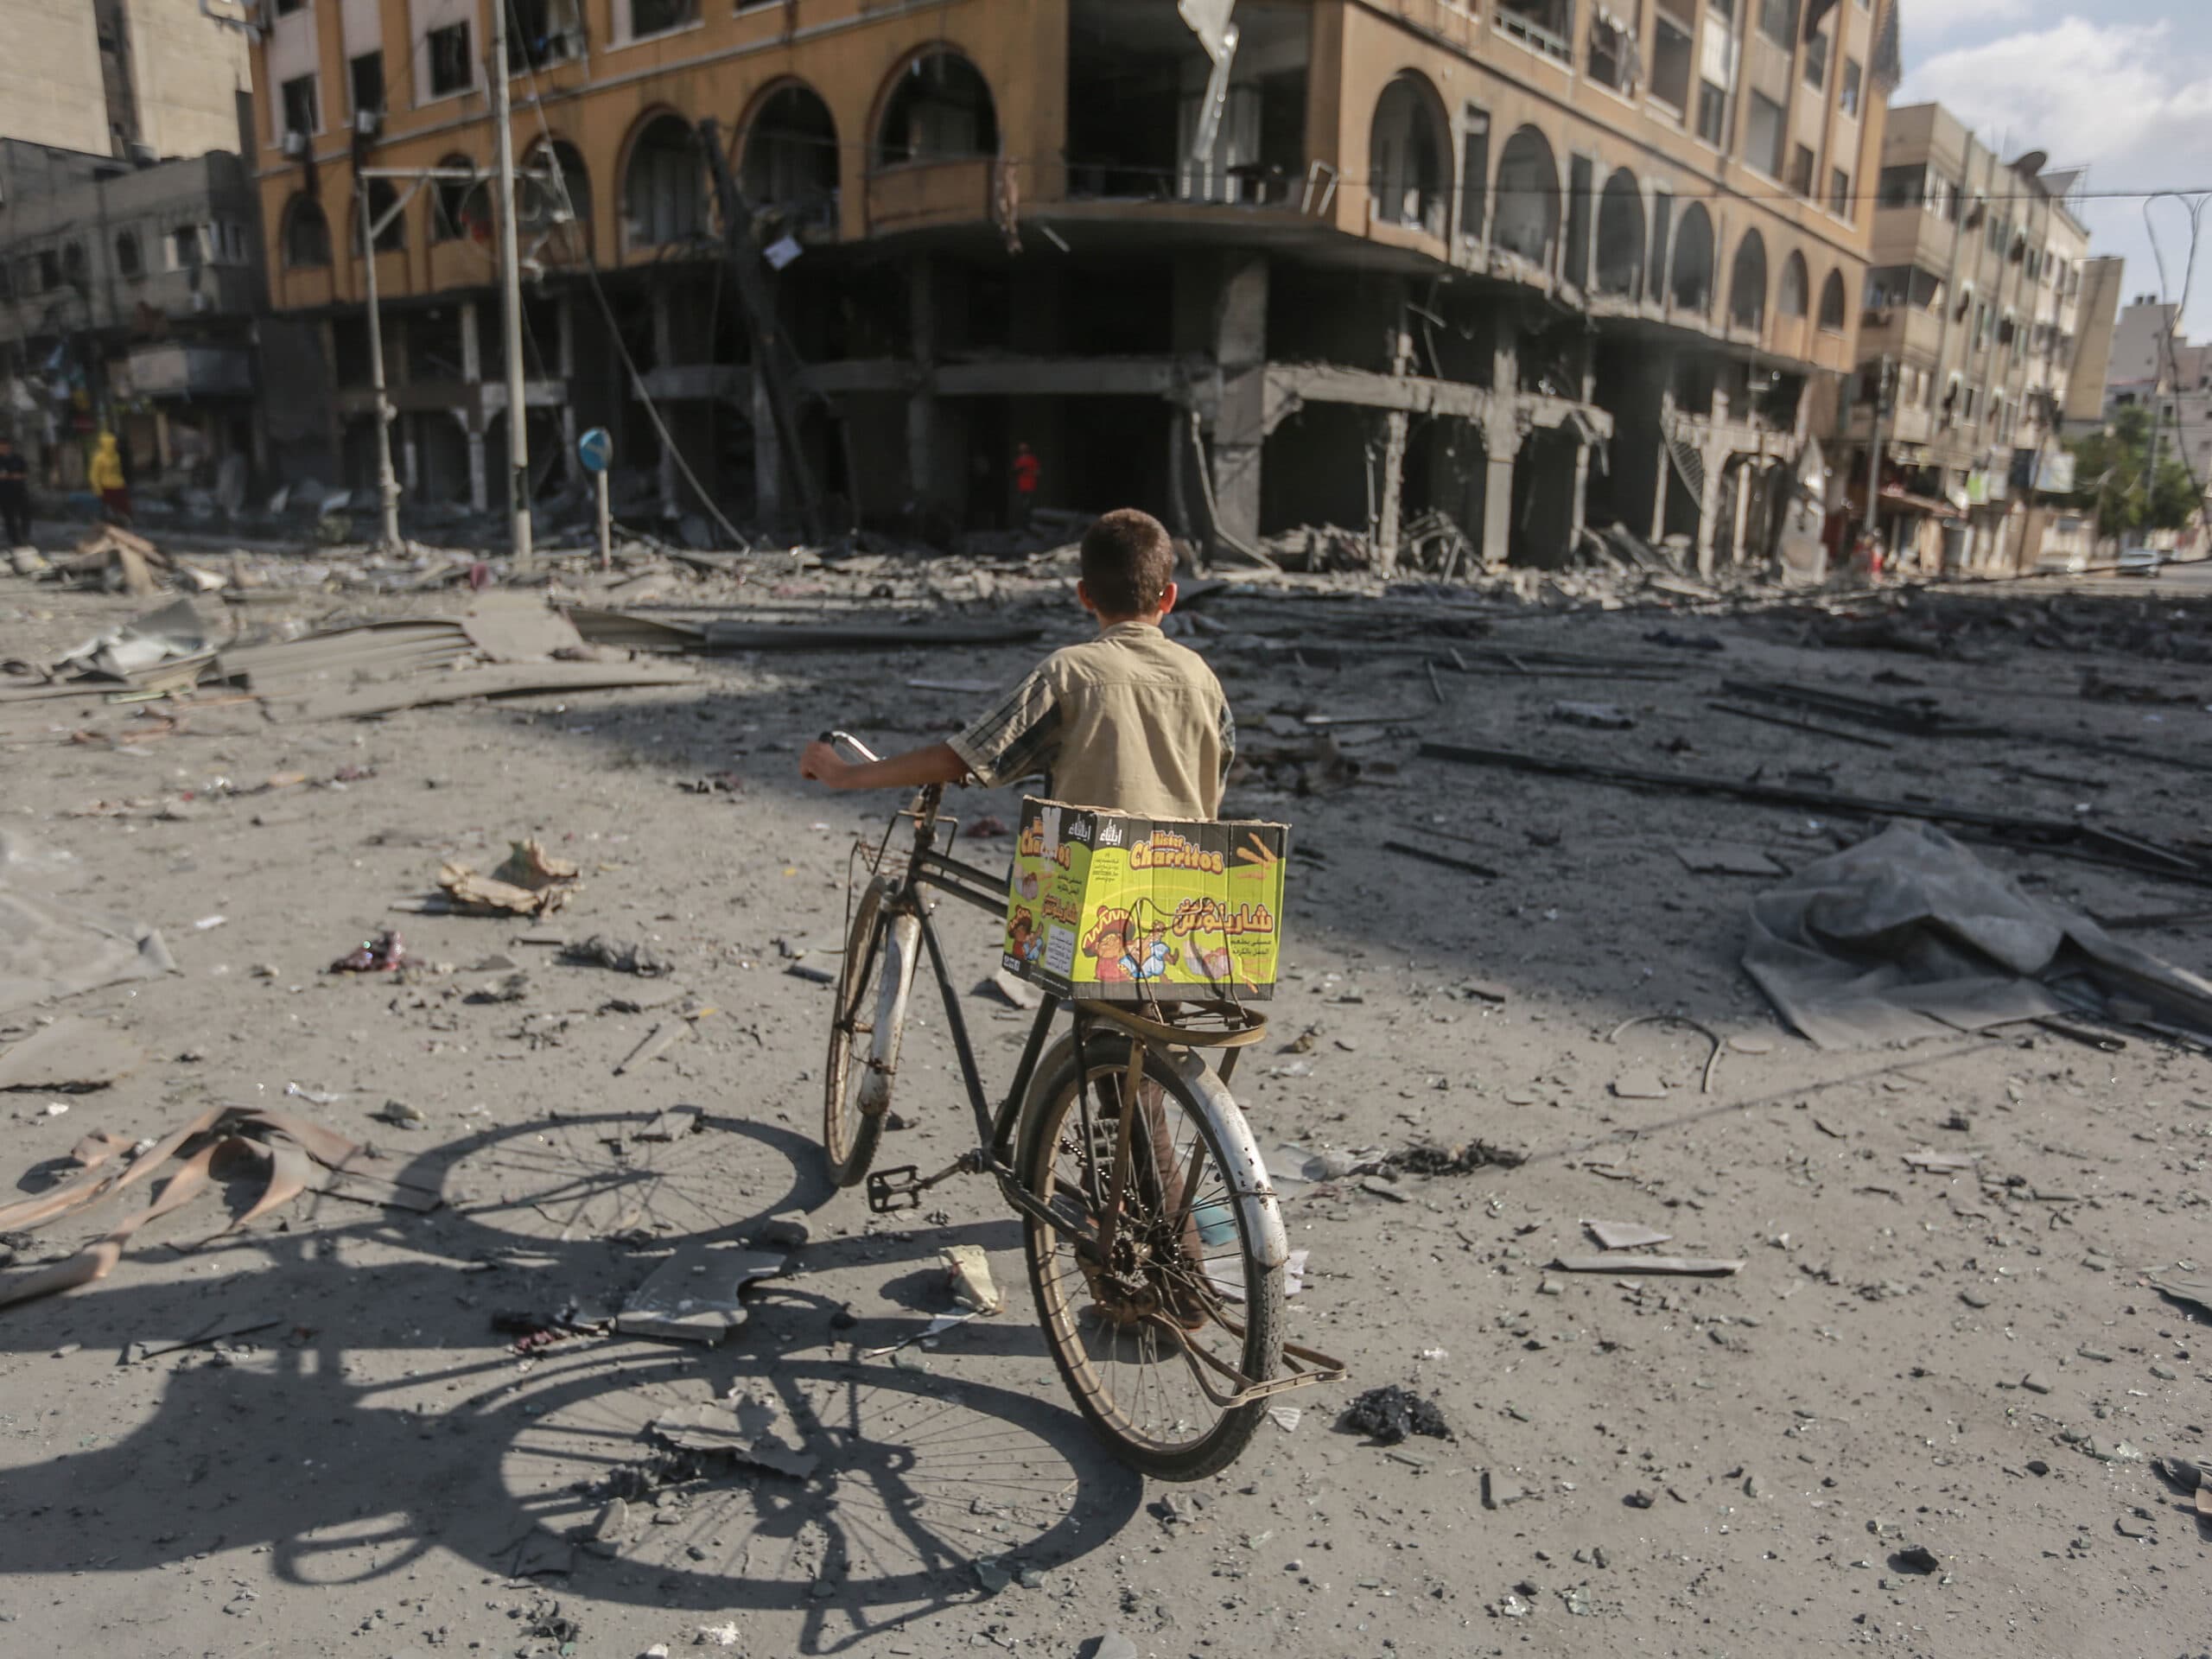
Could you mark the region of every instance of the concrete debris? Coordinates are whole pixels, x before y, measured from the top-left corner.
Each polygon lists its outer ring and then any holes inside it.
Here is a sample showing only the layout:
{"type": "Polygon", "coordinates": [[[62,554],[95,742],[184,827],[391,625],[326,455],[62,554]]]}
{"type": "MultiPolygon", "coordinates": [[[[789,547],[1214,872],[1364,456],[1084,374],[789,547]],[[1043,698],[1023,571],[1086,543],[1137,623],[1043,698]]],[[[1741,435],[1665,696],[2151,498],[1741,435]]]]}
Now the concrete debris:
{"type": "Polygon", "coordinates": [[[730,1245],[692,1244],[678,1249],[626,1299],[614,1325],[625,1334],[715,1345],[746,1322],[747,1313],[740,1299],[746,1287],[758,1280],[781,1275],[788,1266],[788,1256],[781,1252],[757,1251],[730,1245]]]}
{"type": "Polygon", "coordinates": [[[1554,1259],[1548,1265],[1554,1270],[1573,1273],[1603,1273],[1633,1276],[1647,1274],[1713,1277],[1733,1275],[1747,1265],[1744,1260],[1674,1256],[1650,1256],[1610,1253],[1594,1256],[1563,1255],[1554,1259]]]}
{"type": "Polygon", "coordinates": [[[674,972],[674,963],[653,947],[641,941],[621,941],[594,934],[582,941],[563,944],[559,956],[562,962],[604,967],[612,970],[648,977],[661,977],[674,972]]]}
{"type": "Polygon", "coordinates": [[[438,883],[451,909],[461,914],[542,918],[563,907],[576,889],[581,872],[576,865],[548,854],[539,842],[533,838],[512,843],[509,855],[489,878],[479,874],[467,865],[451,861],[442,866],[438,883]]]}

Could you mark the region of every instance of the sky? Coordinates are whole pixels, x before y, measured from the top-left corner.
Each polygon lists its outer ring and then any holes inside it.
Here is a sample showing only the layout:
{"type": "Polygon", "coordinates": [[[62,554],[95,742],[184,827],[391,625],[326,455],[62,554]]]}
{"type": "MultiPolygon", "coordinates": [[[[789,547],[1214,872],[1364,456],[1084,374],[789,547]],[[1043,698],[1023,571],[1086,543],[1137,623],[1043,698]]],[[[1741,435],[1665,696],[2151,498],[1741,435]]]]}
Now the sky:
{"type": "MultiPolygon", "coordinates": [[[[2212,5],[2205,0],[1900,0],[1905,79],[1892,103],[1941,102],[2008,160],[2031,147],[2045,149],[2056,167],[2088,163],[2090,192],[2199,187],[2212,193],[2212,5]]],[[[2122,301],[2160,288],[2140,199],[2109,199],[2085,205],[2093,254],[2119,254],[2126,259],[2122,301]]],[[[2190,244],[2185,208],[2169,200],[2152,207],[2157,241],[2165,256],[2167,297],[2179,297],[2190,244]]],[[[2207,234],[2185,318],[2200,337],[2212,332],[2212,234],[2207,234]]]]}

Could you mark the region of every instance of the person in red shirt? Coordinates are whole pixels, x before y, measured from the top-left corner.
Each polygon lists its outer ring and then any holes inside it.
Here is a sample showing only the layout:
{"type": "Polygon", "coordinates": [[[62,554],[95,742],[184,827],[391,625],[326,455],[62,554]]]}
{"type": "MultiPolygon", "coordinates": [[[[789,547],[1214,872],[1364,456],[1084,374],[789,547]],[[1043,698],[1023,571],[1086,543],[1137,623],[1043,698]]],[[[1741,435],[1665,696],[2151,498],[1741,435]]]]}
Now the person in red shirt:
{"type": "Polygon", "coordinates": [[[1016,528],[1026,529],[1029,526],[1042,465],[1026,442],[1018,442],[1012,467],[1012,474],[1015,492],[1016,528]]]}

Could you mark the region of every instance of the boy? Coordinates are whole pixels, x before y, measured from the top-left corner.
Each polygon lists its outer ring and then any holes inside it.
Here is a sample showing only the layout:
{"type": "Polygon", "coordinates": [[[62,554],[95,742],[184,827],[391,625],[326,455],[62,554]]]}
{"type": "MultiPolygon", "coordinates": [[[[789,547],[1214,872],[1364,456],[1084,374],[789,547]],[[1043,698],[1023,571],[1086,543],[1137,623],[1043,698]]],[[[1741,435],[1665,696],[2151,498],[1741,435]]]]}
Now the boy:
{"type": "Polygon", "coordinates": [[[1154,817],[1209,820],[1217,817],[1234,748],[1234,722],[1218,681],[1198,654],[1165,637],[1159,625],[1176,602],[1172,542],[1162,524],[1144,512],[1122,508],[1102,517],[1082,540],[1077,599],[1098,620],[1098,638],[1052,654],[978,721],[949,741],[868,763],[849,763],[828,742],[810,742],[801,757],[801,775],[836,789],[906,787],[969,782],[995,788],[1042,773],[1051,798],[1154,817]]]}

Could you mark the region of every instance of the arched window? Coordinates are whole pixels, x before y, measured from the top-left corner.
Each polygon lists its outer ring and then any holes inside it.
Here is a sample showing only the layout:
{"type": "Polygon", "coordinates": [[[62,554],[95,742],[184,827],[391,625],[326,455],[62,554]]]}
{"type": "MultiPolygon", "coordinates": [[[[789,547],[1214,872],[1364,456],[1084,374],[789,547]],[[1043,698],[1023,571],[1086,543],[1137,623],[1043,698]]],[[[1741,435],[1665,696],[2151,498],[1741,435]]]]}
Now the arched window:
{"type": "Polygon", "coordinates": [[[1763,239],[1756,230],[1746,232],[1739,245],[1732,269],[1730,293],[1730,319],[1736,326],[1754,330],[1763,326],[1766,304],[1766,262],[1763,239]]]}
{"type": "Polygon", "coordinates": [[[915,56],[897,73],[897,79],[884,101],[874,145],[874,162],[877,167],[995,156],[1000,146],[994,100],[980,72],[964,56],[946,48],[935,48],[915,56]]]}
{"type": "Polygon", "coordinates": [[[1710,217],[1701,203],[1692,202],[1683,213],[1677,230],[1670,283],[1670,299],[1675,307],[1702,315],[1711,308],[1714,274],[1713,233],[1710,217]]]}
{"type": "Polygon", "coordinates": [[[1496,197],[1494,244],[1549,270],[1559,238],[1560,212],[1559,173],[1552,148],[1544,135],[1534,126],[1522,126],[1510,137],[1501,153],[1496,197]]]}
{"type": "Polygon", "coordinates": [[[670,113],[652,118],[634,138],[623,181],[622,220],[626,245],[632,248],[663,246],[686,241],[701,233],[705,226],[705,172],[697,134],[687,122],[670,113]]]}
{"type": "Polygon", "coordinates": [[[552,199],[548,207],[556,213],[566,213],[575,226],[588,226],[593,214],[593,196],[589,175],[580,150],[565,140],[554,139],[550,145],[541,143],[525,163],[525,169],[549,179],[548,189],[552,199]]]}
{"type": "Polygon", "coordinates": [[[1645,216],[1642,194],[1634,178],[1625,168],[1612,173],[1601,191],[1598,213],[1595,286],[1597,293],[1634,297],[1645,262],[1645,216]]]}
{"type": "Polygon", "coordinates": [[[329,267],[333,258],[328,222],[322,208],[315,200],[302,195],[293,197],[284,220],[282,238],[283,263],[290,269],[318,269],[329,267]]]}
{"type": "MultiPolygon", "coordinates": [[[[397,201],[397,189],[390,180],[379,177],[366,181],[365,219],[369,224],[381,222],[384,227],[375,238],[375,251],[381,253],[400,251],[405,247],[405,214],[391,212],[397,201]]],[[[360,203],[357,200],[353,245],[357,257],[360,251],[366,229],[360,203]]]]}
{"type": "Polygon", "coordinates": [[[745,133],[741,175],[746,195],[754,206],[778,206],[805,223],[835,223],[839,178],[836,125],[827,104],[810,86],[792,80],[773,89],[762,102],[745,133]]]}
{"type": "Polygon", "coordinates": [[[136,232],[127,229],[117,232],[114,243],[115,260],[118,275],[128,280],[137,280],[143,276],[143,255],[139,239],[136,232]]]}
{"type": "Polygon", "coordinates": [[[1818,325],[1822,331],[1841,334],[1846,327],[1846,305],[1844,284],[1840,271],[1832,270],[1824,282],[1819,307],[1818,325]]]}
{"type": "Polygon", "coordinates": [[[440,172],[466,172],[473,176],[468,179],[440,179],[435,181],[429,209],[430,241],[438,244],[488,232],[489,195],[475,188],[474,161],[463,155],[448,155],[437,163],[440,172]],[[472,214],[486,221],[480,226],[469,223],[472,214]]]}
{"type": "Polygon", "coordinates": [[[1371,119],[1369,155],[1370,200],[1375,222],[1420,229],[1440,238],[1446,233],[1451,185],[1451,163],[1447,140],[1448,119],[1433,86],[1423,76],[1409,71],[1398,73],[1384,88],[1371,119]]]}
{"type": "Polygon", "coordinates": [[[1809,306],[1809,276],[1807,263],[1801,252],[1793,251],[1783,264],[1777,295],[1777,309],[1786,318],[1801,319],[1808,316],[1809,306]]]}

